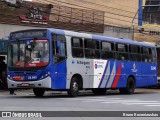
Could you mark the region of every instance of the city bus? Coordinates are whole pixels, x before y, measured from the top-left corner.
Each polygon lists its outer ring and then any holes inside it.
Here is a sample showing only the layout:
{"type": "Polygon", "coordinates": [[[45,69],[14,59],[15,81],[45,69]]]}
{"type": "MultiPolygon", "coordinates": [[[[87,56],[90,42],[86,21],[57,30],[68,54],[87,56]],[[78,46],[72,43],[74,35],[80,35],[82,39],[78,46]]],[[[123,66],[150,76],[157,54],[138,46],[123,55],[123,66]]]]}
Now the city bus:
{"type": "Polygon", "coordinates": [[[58,29],[47,28],[45,29],[33,29],[18,31],[10,33],[9,39],[8,50],[8,58],[7,73],[8,87],[13,89],[24,88],[29,88],[33,89],[35,96],[43,96],[46,91],[50,90],[63,91],[67,91],[68,95],[74,97],[78,95],[79,90],[91,90],[95,94],[105,94],[107,89],[118,89],[120,93],[127,94],[133,94],[136,87],[141,87],[145,86],[154,85],[157,83],[157,58],[156,49],[155,45],[150,44],[146,42],[140,42],[126,39],[122,39],[90,34],[71,31],[58,29]]]}
{"type": "Polygon", "coordinates": [[[157,62],[158,66],[157,70],[158,68],[157,79],[157,86],[156,84],[157,88],[160,88],[160,62],[159,64],[160,58],[160,47],[158,43],[156,43],[157,51],[157,62]]]}

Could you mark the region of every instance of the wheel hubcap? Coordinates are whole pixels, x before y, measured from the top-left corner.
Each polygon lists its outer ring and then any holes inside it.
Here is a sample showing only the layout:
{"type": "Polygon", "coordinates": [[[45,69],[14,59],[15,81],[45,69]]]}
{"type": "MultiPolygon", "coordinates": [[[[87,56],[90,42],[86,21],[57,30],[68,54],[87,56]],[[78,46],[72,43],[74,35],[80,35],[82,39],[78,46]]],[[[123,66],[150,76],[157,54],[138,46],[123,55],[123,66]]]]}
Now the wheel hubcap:
{"type": "Polygon", "coordinates": [[[73,90],[74,92],[78,91],[78,85],[75,81],[73,84],[73,90]]]}

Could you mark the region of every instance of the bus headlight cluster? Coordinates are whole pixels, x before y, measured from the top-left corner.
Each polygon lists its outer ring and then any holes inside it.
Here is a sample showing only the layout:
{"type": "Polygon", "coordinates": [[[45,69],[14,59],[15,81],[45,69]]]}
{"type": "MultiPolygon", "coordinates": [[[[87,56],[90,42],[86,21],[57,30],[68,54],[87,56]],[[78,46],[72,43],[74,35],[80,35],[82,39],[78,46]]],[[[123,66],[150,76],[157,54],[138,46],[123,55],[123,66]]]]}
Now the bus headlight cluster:
{"type": "Polygon", "coordinates": [[[41,76],[41,79],[48,77],[50,74],[50,72],[48,72],[44,74],[41,76]]]}
{"type": "Polygon", "coordinates": [[[7,77],[8,79],[12,79],[11,75],[8,75],[7,77]]]}

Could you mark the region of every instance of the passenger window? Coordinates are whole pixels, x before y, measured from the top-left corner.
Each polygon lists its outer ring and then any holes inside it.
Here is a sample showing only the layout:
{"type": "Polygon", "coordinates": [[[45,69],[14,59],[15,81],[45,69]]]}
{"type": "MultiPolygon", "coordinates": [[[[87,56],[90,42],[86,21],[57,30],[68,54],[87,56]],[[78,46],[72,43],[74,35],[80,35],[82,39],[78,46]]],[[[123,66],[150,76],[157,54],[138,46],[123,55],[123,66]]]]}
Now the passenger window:
{"type": "Polygon", "coordinates": [[[114,59],[114,52],[115,54],[114,49],[114,43],[106,42],[101,42],[101,58],[104,59],[114,59]]]}
{"type": "Polygon", "coordinates": [[[146,47],[142,47],[141,49],[142,53],[142,61],[145,62],[152,62],[152,52],[151,48],[146,47]]]}
{"type": "Polygon", "coordinates": [[[130,61],[141,61],[140,47],[136,45],[130,45],[129,48],[130,57],[130,61]]]}
{"type": "Polygon", "coordinates": [[[119,43],[119,45],[117,42],[116,47],[116,59],[119,60],[128,60],[129,56],[128,58],[128,45],[119,43]]]}
{"type": "Polygon", "coordinates": [[[142,47],[142,54],[147,54],[145,55],[149,54],[149,48],[145,47],[142,47]]]}
{"type": "Polygon", "coordinates": [[[80,38],[71,38],[72,52],[72,56],[75,57],[79,57],[80,58],[84,57],[83,48],[83,40],[80,38]]]}
{"type": "Polygon", "coordinates": [[[85,57],[88,58],[97,59],[95,58],[100,58],[99,42],[100,41],[89,39],[85,39],[84,41],[85,53],[85,57]]]}
{"type": "Polygon", "coordinates": [[[156,52],[155,48],[152,48],[152,62],[156,63],[156,52]]]}

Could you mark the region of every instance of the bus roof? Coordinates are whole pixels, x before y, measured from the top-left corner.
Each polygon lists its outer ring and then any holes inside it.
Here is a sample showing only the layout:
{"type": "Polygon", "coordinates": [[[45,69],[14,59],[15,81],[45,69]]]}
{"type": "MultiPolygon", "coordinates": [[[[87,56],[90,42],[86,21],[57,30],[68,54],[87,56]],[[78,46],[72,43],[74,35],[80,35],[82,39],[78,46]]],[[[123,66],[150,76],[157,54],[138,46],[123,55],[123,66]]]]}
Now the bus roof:
{"type": "Polygon", "coordinates": [[[55,33],[60,34],[71,36],[81,37],[94,39],[97,40],[102,40],[112,42],[122,43],[131,44],[140,45],[142,46],[155,47],[155,45],[147,42],[141,42],[129,39],[117,38],[104,36],[91,34],[79,32],[77,32],[66,30],[57,29],[49,28],[49,30],[55,33]]]}
{"type": "MultiPolygon", "coordinates": [[[[63,35],[72,36],[86,38],[98,40],[100,40],[112,42],[123,43],[127,44],[131,44],[143,46],[153,47],[157,47],[155,45],[147,42],[141,42],[129,39],[118,38],[110,37],[99,35],[97,35],[85,33],[72,31],[59,29],[49,28],[45,28],[43,29],[32,29],[22,30],[22,31],[37,30],[45,30],[45,29],[49,31],[54,33],[63,35]]],[[[21,32],[19,31],[14,31],[17,32],[21,32]]],[[[12,33],[14,33],[13,31],[12,33]]]]}

